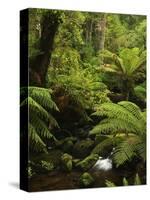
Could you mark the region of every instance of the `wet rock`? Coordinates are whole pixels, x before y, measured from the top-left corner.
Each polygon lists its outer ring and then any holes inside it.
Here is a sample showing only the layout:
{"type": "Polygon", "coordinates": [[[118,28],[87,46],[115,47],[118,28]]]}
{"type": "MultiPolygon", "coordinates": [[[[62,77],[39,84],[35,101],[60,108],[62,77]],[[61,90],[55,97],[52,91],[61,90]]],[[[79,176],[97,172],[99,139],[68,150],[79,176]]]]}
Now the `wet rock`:
{"type": "Polygon", "coordinates": [[[73,147],[74,145],[72,141],[71,140],[67,140],[69,141],[64,142],[62,148],[63,152],[68,153],[72,152],[73,147]]]}
{"type": "Polygon", "coordinates": [[[80,178],[80,186],[82,187],[86,187],[84,188],[92,186],[94,182],[94,181],[93,177],[88,173],[86,172],[82,174],[80,178]]]}
{"type": "Polygon", "coordinates": [[[77,141],[74,146],[73,151],[73,155],[77,158],[84,158],[88,155],[89,155],[93,147],[94,143],[94,141],[89,138],[88,138],[85,140],[77,141]]]}
{"type": "Polygon", "coordinates": [[[88,135],[88,131],[82,128],[79,128],[77,131],[76,136],[77,136],[83,139],[87,137],[88,135]]]}
{"type": "Polygon", "coordinates": [[[61,156],[62,168],[66,171],[71,172],[72,168],[72,156],[66,153],[61,156]]]}
{"type": "Polygon", "coordinates": [[[77,138],[75,137],[65,137],[67,138],[58,141],[57,143],[57,147],[61,149],[63,149],[61,150],[65,153],[71,153],[75,142],[77,141],[77,138]]]}
{"type": "Polygon", "coordinates": [[[92,154],[90,155],[83,160],[79,162],[77,162],[77,164],[75,166],[83,171],[86,171],[92,168],[95,163],[96,163],[99,158],[98,154],[92,154]]]}

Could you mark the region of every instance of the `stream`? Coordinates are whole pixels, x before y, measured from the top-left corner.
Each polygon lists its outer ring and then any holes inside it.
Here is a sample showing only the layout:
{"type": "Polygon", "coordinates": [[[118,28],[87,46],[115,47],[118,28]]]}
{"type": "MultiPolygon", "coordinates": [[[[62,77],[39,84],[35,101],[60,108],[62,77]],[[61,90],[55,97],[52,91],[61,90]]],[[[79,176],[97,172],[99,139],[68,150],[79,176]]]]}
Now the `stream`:
{"type": "MultiPolygon", "coordinates": [[[[80,188],[79,179],[83,172],[75,170],[72,170],[70,173],[62,171],[58,170],[60,171],[53,171],[47,174],[43,174],[34,176],[34,177],[29,180],[29,189],[31,192],[38,191],[58,190],[69,189],[78,189],[80,188]]],[[[102,187],[106,187],[105,182],[107,180],[114,182],[117,186],[121,186],[123,177],[124,177],[128,178],[129,182],[129,184],[133,181],[134,175],[133,171],[127,170],[122,170],[114,169],[112,165],[112,161],[109,157],[104,159],[100,157],[99,159],[93,167],[88,171],[93,177],[95,181],[93,186],[91,187],[93,188],[102,187]]]]}
{"type": "MultiPolygon", "coordinates": [[[[59,169],[60,170],[55,170],[50,172],[46,174],[37,174],[33,176],[33,177],[29,179],[29,191],[33,192],[40,191],[58,190],[71,189],[77,189],[81,188],[80,185],[79,181],[80,177],[84,172],[74,169],[70,172],[66,172],[59,169]]],[[[99,157],[99,158],[95,164],[91,169],[87,171],[91,174],[94,179],[94,183],[91,188],[107,187],[105,183],[107,179],[108,180],[114,183],[118,186],[122,186],[122,181],[124,177],[126,177],[129,183],[129,185],[133,185],[134,179],[136,173],[135,169],[131,169],[130,167],[126,169],[121,169],[117,168],[117,169],[113,167],[111,156],[114,150],[114,148],[109,155],[110,156],[103,158],[104,157],[99,157]]],[[[143,177],[142,184],[145,184],[146,180],[145,176],[145,172],[141,172],[140,176],[143,177]]]]}

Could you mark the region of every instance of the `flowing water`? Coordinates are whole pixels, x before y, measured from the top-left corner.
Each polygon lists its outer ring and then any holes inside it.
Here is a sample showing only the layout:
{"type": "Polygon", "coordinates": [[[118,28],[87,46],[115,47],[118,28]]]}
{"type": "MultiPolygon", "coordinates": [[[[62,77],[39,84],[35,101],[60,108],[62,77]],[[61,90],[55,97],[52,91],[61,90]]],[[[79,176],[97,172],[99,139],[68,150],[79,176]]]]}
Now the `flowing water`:
{"type": "MultiPolygon", "coordinates": [[[[53,190],[72,189],[76,189],[80,188],[80,184],[79,181],[80,177],[83,173],[84,172],[73,170],[71,173],[62,171],[58,170],[60,171],[53,171],[47,174],[36,175],[36,176],[30,179],[29,184],[30,191],[44,191],[53,190]]],[[[132,183],[135,176],[135,173],[131,170],[121,170],[113,168],[112,161],[109,157],[104,159],[100,156],[99,159],[93,167],[88,171],[93,177],[95,181],[93,186],[91,187],[106,187],[106,183],[105,185],[106,180],[108,180],[114,182],[117,186],[121,186],[123,177],[125,177],[129,180],[129,184],[132,183]]]]}
{"type": "Polygon", "coordinates": [[[98,170],[100,170],[107,171],[112,169],[112,160],[110,158],[102,159],[102,157],[99,157],[99,159],[95,164],[93,167],[93,169],[98,170]]]}

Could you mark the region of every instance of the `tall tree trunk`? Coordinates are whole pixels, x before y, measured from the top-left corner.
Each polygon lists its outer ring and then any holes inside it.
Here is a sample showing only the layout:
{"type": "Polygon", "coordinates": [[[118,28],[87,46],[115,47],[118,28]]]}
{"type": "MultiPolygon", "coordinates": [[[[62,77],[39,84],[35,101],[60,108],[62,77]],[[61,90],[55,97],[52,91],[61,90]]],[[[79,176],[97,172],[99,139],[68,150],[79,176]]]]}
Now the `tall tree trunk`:
{"type": "Polygon", "coordinates": [[[90,23],[89,36],[89,41],[91,44],[92,38],[92,34],[93,26],[93,22],[92,19],[90,23]]]}
{"type": "Polygon", "coordinates": [[[50,61],[51,55],[53,48],[53,44],[55,35],[58,28],[59,22],[59,15],[51,12],[46,12],[48,13],[43,14],[41,21],[41,35],[39,43],[39,48],[40,54],[39,54],[33,59],[29,61],[29,67],[30,85],[42,86],[41,87],[45,86],[47,72],[50,61]]]}
{"type": "Polygon", "coordinates": [[[97,50],[100,51],[104,49],[105,41],[105,36],[106,26],[106,22],[107,14],[104,13],[99,22],[97,25],[97,38],[98,36],[97,45],[97,50]]]}
{"type": "Polygon", "coordinates": [[[93,42],[92,41],[92,33],[93,25],[93,21],[92,20],[88,20],[86,23],[86,27],[85,38],[86,44],[93,42]]]}
{"type": "Polygon", "coordinates": [[[106,15],[105,13],[101,21],[101,26],[100,39],[101,37],[99,45],[99,50],[103,50],[104,48],[105,41],[105,37],[106,23],[106,15]]]}

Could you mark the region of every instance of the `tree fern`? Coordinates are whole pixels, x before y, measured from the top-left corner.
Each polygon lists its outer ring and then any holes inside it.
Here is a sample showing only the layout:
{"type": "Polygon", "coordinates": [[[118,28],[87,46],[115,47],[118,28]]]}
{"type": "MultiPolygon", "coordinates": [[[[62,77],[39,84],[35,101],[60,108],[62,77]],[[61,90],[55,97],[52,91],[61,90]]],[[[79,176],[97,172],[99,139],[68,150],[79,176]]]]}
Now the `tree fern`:
{"type": "Polygon", "coordinates": [[[28,96],[21,103],[20,107],[28,106],[29,112],[29,128],[28,126],[29,137],[30,147],[35,151],[46,151],[46,145],[44,141],[46,139],[48,139],[53,138],[55,141],[55,138],[51,132],[50,131],[54,125],[58,127],[58,123],[57,122],[51,114],[51,110],[55,110],[59,111],[56,105],[51,98],[51,93],[52,91],[48,89],[35,87],[30,87],[28,88],[21,88],[21,94],[23,97],[28,96]]]}
{"type": "Polygon", "coordinates": [[[106,117],[104,119],[90,131],[90,134],[113,134],[114,136],[119,133],[123,133],[127,135],[132,133],[133,134],[132,139],[130,137],[128,138],[117,146],[114,153],[113,154],[113,160],[115,164],[116,162],[116,166],[119,166],[123,164],[127,161],[131,161],[133,157],[138,156],[140,156],[145,162],[146,156],[146,120],[145,113],[142,113],[139,107],[133,103],[131,102],[126,101],[122,101],[117,104],[111,103],[105,103],[100,106],[98,110],[93,115],[106,117]]]}
{"type": "MultiPolygon", "coordinates": [[[[113,69],[116,73],[120,74],[120,72],[129,76],[133,75],[134,72],[138,72],[136,71],[145,63],[146,59],[146,53],[144,50],[141,54],[140,51],[140,49],[136,48],[128,49],[130,48],[125,48],[119,52],[119,55],[117,55],[107,50],[104,50],[101,54],[104,58],[108,58],[107,59],[110,63],[110,69],[113,69]]],[[[109,67],[106,67],[105,69],[106,71],[109,70],[109,67]]]]}
{"type": "Polygon", "coordinates": [[[134,104],[130,102],[126,102],[125,101],[121,102],[117,103],[119,104],[111,103],[105,103],[101,105],[98,109],[93,115],[107,117],[107,118],[103,120],[89,132],[92,134],[99,134],[103,133],[103,134],[124,132],[125,133],[129,133],[142,134],[145,130],[145,120],[139,108],[134,104]]]}
{"type": "Polygon", "coordinates": [[[106,73],[110,73],[110,72],[117,77],[118,76],[119,78],[122,77],[121,80],[121,85],[122,85],[120,89],[122,90],[123,95],[124,95],[126,100],[128,100],[129,96],[129,94],[133,91],[135,83],[134,79],[138,71],[145,66],[146,60],[146,51],[143,51],[141,54],[141,50],[138,48],[130,48],[132,49],[127,48],[123,48],[119,53],[118,55],[111,52],[107,50],[104,50],[101,54],[105,59],[105,64],[100,68],[106,73]]]}

